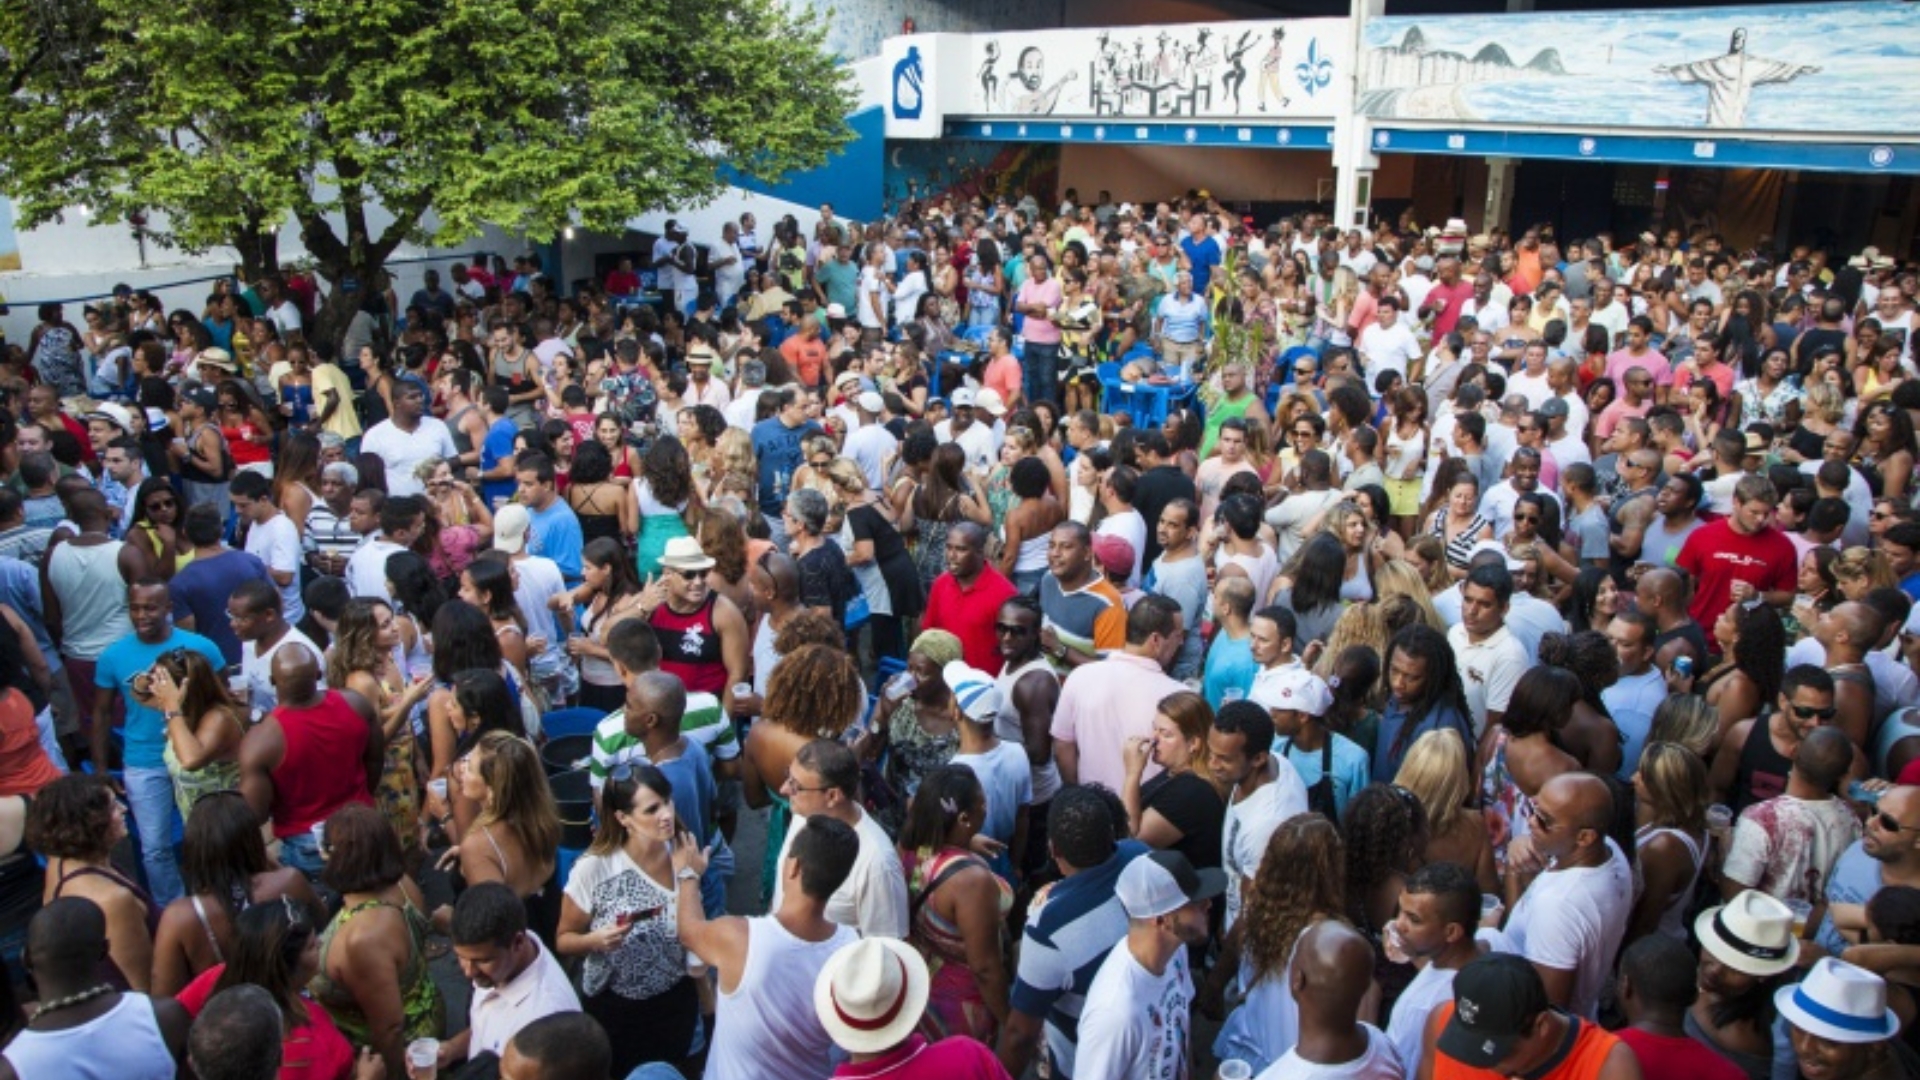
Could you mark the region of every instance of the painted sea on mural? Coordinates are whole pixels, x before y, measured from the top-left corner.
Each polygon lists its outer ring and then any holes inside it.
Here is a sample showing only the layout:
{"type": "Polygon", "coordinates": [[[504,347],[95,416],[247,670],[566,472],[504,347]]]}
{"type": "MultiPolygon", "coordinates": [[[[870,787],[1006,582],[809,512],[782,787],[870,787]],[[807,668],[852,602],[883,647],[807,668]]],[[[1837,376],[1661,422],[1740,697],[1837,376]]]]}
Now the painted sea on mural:
{"type": "Polygon", "coordinates": [[[1386,17],[1367,23],[1359,110],[1374,119],[1460,121],[1595,129],[1607,127],[1749,129],[1835,134],[1870,131],[1920,133],[1920,5],[1843,2],[1813,6],[1595,12],[1477,17],[1386,17]]]}

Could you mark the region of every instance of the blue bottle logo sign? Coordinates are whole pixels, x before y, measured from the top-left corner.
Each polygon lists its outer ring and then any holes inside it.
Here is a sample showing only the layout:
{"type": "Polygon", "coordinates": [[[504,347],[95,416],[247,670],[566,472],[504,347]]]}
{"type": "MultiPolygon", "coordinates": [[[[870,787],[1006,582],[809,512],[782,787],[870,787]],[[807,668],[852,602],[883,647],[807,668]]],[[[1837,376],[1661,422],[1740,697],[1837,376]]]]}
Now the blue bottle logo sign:
{"type": "Polygon", "coordinates": [[[894,118],[902,120],[918,120],[922,115],[924,100],[924,68],[917,46],[910,46],[905,57],[895,65],[893,72],[892,109],[894,118]]]}

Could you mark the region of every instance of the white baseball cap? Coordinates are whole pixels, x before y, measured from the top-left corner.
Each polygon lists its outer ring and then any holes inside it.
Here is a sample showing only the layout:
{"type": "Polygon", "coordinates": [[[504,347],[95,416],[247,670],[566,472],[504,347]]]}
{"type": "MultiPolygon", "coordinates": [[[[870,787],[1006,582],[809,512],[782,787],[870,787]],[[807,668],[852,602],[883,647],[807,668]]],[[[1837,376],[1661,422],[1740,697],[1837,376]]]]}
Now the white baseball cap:
{"type": "Polygon", "coordinates": [[[991,723],[997,720],[1001,709],[1002,696],[993,677],[960,661],[951,661],[942,668],[942,677],[963,714],[973,721],[991,723]]]}
{"type": "Polygon", "coordinates": [[[1301,664],[1263,671],[1256,677],[1248,699],[1264,708],[1297,711],[1316,717],[1325,716],[1333,704],[1332,694],[1325,681],[1301,664]]]}
{"type": "Polygon", "coordinates": [[[1194,903],[1210,900],[1224,893],[1228,881],[1220,868],[1196,870],[1184,855],[1175,850],[1165,849],[1150,852],[1135,858],[1123,869],[1116,885],[1116,894],[1130,919],[1148,919],[1168,914],[1194,903]]]}
{"type": "Polygon", "coordinates": [[[974,407],[977,401],[975,393],[971,388],[962,387],[951,394],[950,403],[954,408],[965,407],[974,407]]]}
{"type": "Polygon", "coordinates": [[[516,554],[523,549],[531,523],[530,514],[525,506],[517,502],[510,502],[495,512],[493,546],[497,550],[516,554]]]}
{"type": "Polygon", "coordinates": [[[856,404],[860,410],[871,413],[878,414],[884,411],[884,400],[878,392],[868,390],[861,393],[856,399],[856,404]]]}
{"type": "Polygon", "coordinates": [[[1474,557],[1486,552],[1494,552],[1503,556],[1506,568],[1510,573],[1525,569],[1528,565],[1525,561],[1515,558],[1500,542],[1493,540],[1482,540],[1473,545],[1469,552],[1468,558],[1469,564],[1474,557]]]}

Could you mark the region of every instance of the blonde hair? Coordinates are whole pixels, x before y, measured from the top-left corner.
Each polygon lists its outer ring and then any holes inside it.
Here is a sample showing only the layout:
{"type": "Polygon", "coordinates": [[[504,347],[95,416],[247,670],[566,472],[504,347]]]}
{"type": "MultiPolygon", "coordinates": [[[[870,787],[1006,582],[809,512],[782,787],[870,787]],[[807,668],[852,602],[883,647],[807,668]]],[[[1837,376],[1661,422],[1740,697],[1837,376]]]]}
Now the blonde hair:
{"type": "Polygon", "coordinates": [[[1341,301],[1352,302],[1356,300],[1360,289],[1359,277],[1348,267],[1343,265],[1335,269],[1331,282],[1330,299],[1336,305],[1341,301]]]}
{"type": "Polygon", "coordinates": [[[1323,678],[1333,675],[1340,656],[1351,646],[1364,646],[1373,649],[1377,656],[1384,656],[1390,635],[1384,623],[1382,604],[1370,602],[1357,602],[1349,605],[1341,612],[1329,634],[1314,671],[1323,678]]]}
{"type": "Polygon", "coordinates": [[[1894,587],[1898,584],[1887,557],[1881,552],[1863,547],[1851,547],[1842,552],[1832,565],[1831,572],[1836,579],[1852,580],[1865,577],[1872,588],[1894,587]]]}
{"type": "Polygon", "coordinates": [[[1473,793],[1472,769],[1467,747],[1459,733],[1452,729],[1438,729],[1422,734],[1409,749],[1392,783],[1414,793],[1426,810],[1431,836],[1441,836],[1450,832],[1465,816],[1467,801],[1473,793]]]}
{"type": "Polygon", "coordinates": [[[1704,759],[1718,742],[1719,716],[1717,709],[1700,694],[1670,695],[1655,709],[1648,739],[1649,744],[1663,742],[1683,746],[1704,759]]]}
{"type": "Polygon", "coordinates": [[[1840,390],[1823,380],[1814,380],[1805,390],[1804,400],[1809,412],[1830,423],[1838,423],[1844,415],[1845,407],[1845,400],[1840,390]]]}
{"type": "Polygon", "coordinates": [[[824,470],[827,477],[841,494],[858,496],[867,490],[867,479],[857,462],[847,458],[836,458],[824,470]]]}
{"type": "Polygon", "coordinates": [[[713,462],[723,474],[757,477],[757,461],[752,448],[751,434],[741,429],[729,427],[716,441],[713,453],[713,462]]]}
{"type": "Polygon", "coordinates": [[[1451,587],[1452,580],[1444,545],[1440,539],[1429,532],[1416,537],[1407,547],[1408,552],[1417,554],[1426,561],[1430,569],[1425,582],[1430,596],[1451,587]]]}
{"type": "Polygon", "coordinates": [[[1346,528],[1352,519],[1358,517],[1365,523],[1369,534],[1374,532],[1374,522],[1353,502],[1341,500],[1328,509],[1320,531],[1332,533],[1341,543],[1344,549],[1346,543],[1345,534],[1346,528]]]}
{"type": "Polygon", "coordinates": [[[1381,597],[1383,605],[1389,601],[1404,601],[1417,607],[1423,620],[1433,629],[1446,633],[1447,625],[1433,605],[1429,586],[1412,565],[1403,559],[1394,559],[1386,562],[1372,576],[1376,596],[1381,597]]]}
{"type": "Polygon", "coordinates": [[[1690,749],[1677,743],[1649,742],[1644,749],[1637,769],[1652,815],[1652,824],[1675,827],[1697,835],[1705,826],[1705,814],[1708,803],[1708,770],[1701,758],[1690,749]]]}

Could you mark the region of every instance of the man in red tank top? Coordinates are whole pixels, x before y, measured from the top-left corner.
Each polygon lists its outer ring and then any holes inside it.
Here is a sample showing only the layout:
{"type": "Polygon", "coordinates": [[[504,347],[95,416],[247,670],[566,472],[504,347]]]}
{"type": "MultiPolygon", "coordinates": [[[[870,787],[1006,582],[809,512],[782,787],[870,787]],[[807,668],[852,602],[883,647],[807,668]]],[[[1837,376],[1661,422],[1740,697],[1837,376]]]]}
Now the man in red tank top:
{"type": "Polygon", "coordinates": [[[319,658],[304,645],[290,645],[274,653],[270,675],[280,704],[244,738],[240,751],[241,791],[254,811],[270,823],[282,846],[280,862],[315,877],[322,867],[318,841],[310,830],[342,807],[351,804],[370,805],[383,768],[384,744],[376,715],[367,701],[352,693],[320,688],[319,658]]]}
{"type": "Polygon", "coordinates": [[[1589,1021],[1553,1008],[1537,970],[1524,957],[1505,953],[1489,953],[1470,962],[1454,976],[1454,1001],[1437,1009],[1428,1022],[1419,1080],[1501,1080],[1522,1076],[1532,1080],[1641,1080],[1641,1072],[1629,1046],[1589,1021]]]}
{"type": "Polygon", "coordinates": [[[711,590],[707,576],[716,561],[704,553],[694,537],[677,537],[669,540],[660,561],[660,578],[643,593],[643,610],[658,639],[660,648],[660,670],[679,677],[690,693],[710,693],[720,697],[724,716],[732,714],[732,687],[748,680],[752,637],[745,619],[734,602],[711,590]]]}

